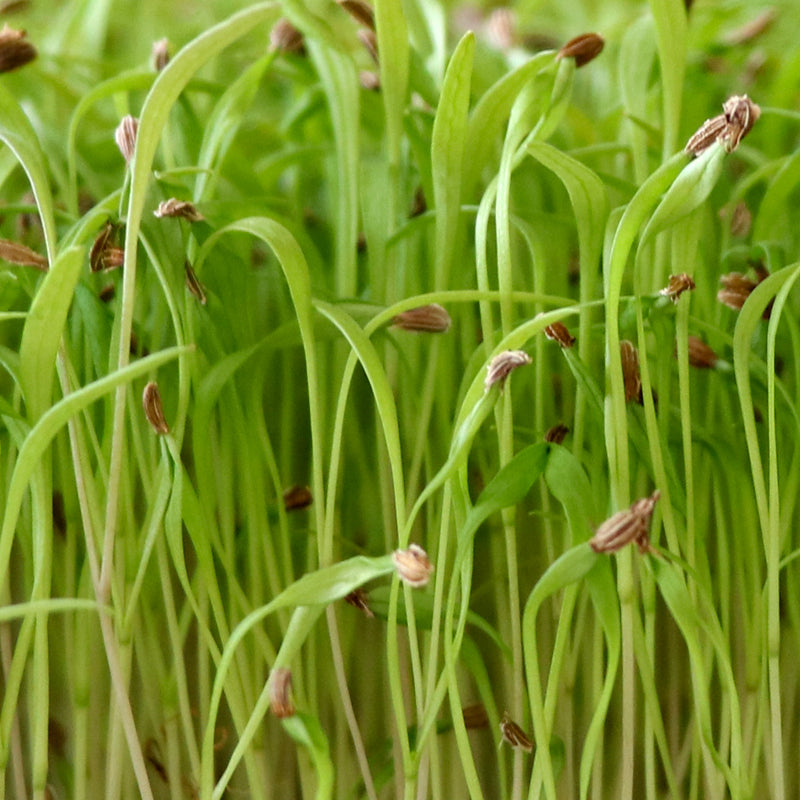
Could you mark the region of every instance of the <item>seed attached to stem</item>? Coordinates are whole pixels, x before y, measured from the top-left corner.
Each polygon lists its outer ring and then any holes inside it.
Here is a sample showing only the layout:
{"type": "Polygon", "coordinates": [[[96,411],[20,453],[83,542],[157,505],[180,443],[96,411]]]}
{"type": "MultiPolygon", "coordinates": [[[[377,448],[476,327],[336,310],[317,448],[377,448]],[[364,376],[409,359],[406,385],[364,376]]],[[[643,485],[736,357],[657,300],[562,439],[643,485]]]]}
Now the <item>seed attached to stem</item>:
{"type": "Polygon", "coordinates": [[[508,350],[500,353],[493,358],[487,368],[487,375],[484,382],[485,391],[489,391],[495,384],[500,383],[502,387],[506,379],[511,372],[519,367],[531,364],[533,359],[524,351],[520,350],[508,350]]]}
{"type": "Polygon", "coordinates": [[[417,332],[437,333],[446,332],[450,328],[452,321],[447,311],[440,305],[434,303],[407,310],[395,316],[392,321],[392,325],[403,330],[417,332]]]}
{"type": "Polygon", "coordinates": [[[23,30],[15,30],[5,24],[0,33],[0,73],[13,71],[33,61],[37,55],[37,49],[26,39],[27,33],[23,30]]]}
{"type": "Polygon", "coordinates": [[[374,618],[374,614],[369,606],[367,593],[363,589],[358,588],[344,597],[345,602],[360,610],[363,614],[369,618],[374,618]]]}
{"type": "Polygon", "coordinates": [[[559,59],[566,57],[571,57],[575,59],[576,67],[580,68],[598,56],[602,51],[604,47],[604,40],[599,34],[593,33],[588,33],[577,36],[566,43],[559,51],[556,57],[559,59]]]}
{"type": "Polygon", "coordinates": [[[130,115],[126,115],[121,121],[115,131],[115,140],[118,147],[126,162],[129,163],[134,154],[135,148],[136,138],[138,131],[138,119],[130,115]]]}
{"type": "Polygon", "coordinates": [[[365,28],[375,31],[375,25],[374,12],[372,6],[364,0],[337,0],[337,3],[358,23],[365,28]]]}
{"type": "Polygon", "coordinates": [[[392,556],[393,562],[401,580],[408,585],[414,588],[424,587],[428,582],[434,569],[425,551],[416,544],[412,544],[405,550],[395,550],[392,556]]]}
{"type": "Polygon", "coordinates": [[[682,273],[678,275],[671,275],[669,278],[668,286],[660,290],[659,294],[667,297],[675,304],[683,292],[696,289],[693,279],[686,273],[682,273]]]}
{"type": "Polygon", "coordinates": [[[159,72],[164,69],[169,62],[170,58],[168,47],[168,39],[163,38],[153,43],[151,54],[151,60],[155,71],[159,72]]]}
{"type": "Polygon", "coordinates": [[[296,711],[291,695],[291,670],[284,667],[279,667],[272,671],[269,679],[270,687],[269,692],[271,709],[275,716],[281,719],[295,715],[296,711]]]}
{"type": "Polygon", "coordinates": [[[635,346],[628,340],[622,340],[620,343],[620,354],[622,365],[624,383],[625,399],[626,403],[635,402],[641,402],[642,398],[641,378],[640,373],[638,352],[635,346]]]}
{"type": "Polygon", "coordinates": [[[185,285],[188,290],[198,301],[202,305],[206,305],[207,299],[205,288],[197,276],[190,262],[186,260],[184,265],[185,273],[185,285]]]}
{"type": "Polygon", "coordinates": [[[545,442],[550,443],[561,444],[566,436],[569,432],[569,428],[565,425],[560,423],[550,428],[545,434],[544,439],[545,442]]]}
{"type": "Polygon", "coordinates": [[[143,394],[143,406],[146,417],[155,432],[160,435],[165,435],[169,433],[169,427],[166,421],[163,411],[163,406],[158,386],[155,382],[149,382],[145,387],[143,394]]]}
{"type": "Polygon", "coordinates": [[[122,267],[124,262],[124,250],[115,244],[117,226],[109,221],[100,232],[96,238],[90,251],[90,268],[92,272],[102,272],[122,267]]]}
{"type": "Polygon", "coordinates": [[[589,543],[593,550],[597,553],[612,553],[618,551],[631,542],[635,542],[642,554],[650,551],[649,534],[649,527],[654,507],[660,496],[660,492],[656,489],[651,496],[637,500],[629,508],[618,512],[602,523],[589,543]]]}
{"type": "Polygon", "coordinates": [[[293,485],[283,492],[284,510],[289,511],[302,509],[311,505],[313,501],[313,496],[308,486],[293,485]]]}
{"type": "Polygon", "coordinates": [[[196,222],[204,220],[203,215],[199,213],[193,203],[186,201],[180,201],[173,197],[160,202],[157,208],[153,213],[158,218],[171,217],[187,219],[190,222],[196,222]]]}
{"type": "MultiPolygon", "coordinates": [[[[753,267],[757,276],[755,280],[742,273],[730,273],[719,278],[723,288],[717,293],[717,299],[724,304],[735,311],[739,311],[753,291],[770,273],[760,264],[753,267]]],[[[762,315],[762,319],[769,319],[774,301],[770,301],[762,315]]]]}
{"type": "Polygon", "coordinates": [[[686,144],[685,150],[695,156],[699,155],[719,140],[728,153],[733,152],[738,146],[741,140],[751,129],[760,116],[760,107],[749,99],[747,95],[734,95],[727,99],[723,105],[723,114],[706,120],[686,144]]]}
{"type": "Polygon", "coordinates": [[[570,333],[566,326],[560,322],[555,322],[544,328],[544,333],[548,339],[556,341],[562,348],[567,349],[572,347],[576,340],[570,333]]]}
{"type": "Polygon", "coordinates": [[[695,336],[688,336],[688,352],[689,364],[695,368],[706,369],[713,368],[719,359],[714,350],[701,339],[695,336]]]}
{"type": "Polygon", "coordinates": [[[275,24],[270,33],[270,49],[274,51],[279,51],[285,53],[303,53],[305,49],[304,46],[304,39],[302,34],[287,18],[281,18],[275,24]]]}
{"type": "Polygon", "coordinates": [[[519,749],[529,753],[533,751],[533,742],[524,732],[517,723],[512,720],[508,714],[508,712],[504,712],[500,725],[500,729],[502,737],[502,742],[506,742],[514,749],[519,749]]]}

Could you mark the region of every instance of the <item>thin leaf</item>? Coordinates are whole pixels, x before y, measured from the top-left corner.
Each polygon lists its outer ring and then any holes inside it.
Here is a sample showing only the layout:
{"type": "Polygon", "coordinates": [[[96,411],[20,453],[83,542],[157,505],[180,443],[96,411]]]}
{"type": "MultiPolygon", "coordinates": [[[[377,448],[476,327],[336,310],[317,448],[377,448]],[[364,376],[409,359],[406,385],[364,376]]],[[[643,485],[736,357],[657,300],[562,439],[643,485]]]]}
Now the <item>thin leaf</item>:
{"type": "Polygon", "coordinates": [[[461,202],[461,183],[466,140],[467,115],[469,102],[475,40],[473,33],[467,33],[460,41],[449,62],[435,119],[431,141],[432,174],[436,215],[436,244],[435,289],[445,289],[453,254],[461,202]]]}
{"type": "Polygon", "coordinates": [[[63,252],[52,265],[37,291],[24,326],[20,348],[20,378],[29,420],[33,423],[51,406],[56,356],[74,291],[80,274],[84,252],[82,248],[72,248],[63,252]]]}

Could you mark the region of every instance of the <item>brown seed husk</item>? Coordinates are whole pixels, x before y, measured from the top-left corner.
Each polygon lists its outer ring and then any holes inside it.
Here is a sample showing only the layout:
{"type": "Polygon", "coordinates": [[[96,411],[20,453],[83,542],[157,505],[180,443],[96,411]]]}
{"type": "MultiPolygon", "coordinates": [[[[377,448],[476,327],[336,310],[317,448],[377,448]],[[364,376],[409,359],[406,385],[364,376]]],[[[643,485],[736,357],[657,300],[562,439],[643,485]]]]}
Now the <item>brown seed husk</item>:
{"type": "Polygon", "coordinates": [[[696,368],[704,369],[713,368],[718,361],[718,357],[714,350],[701,339],[695,336],[688,336],[688,352],[689,364],[696,368]]]}
{"type": "Polygon", "coordinates": [[[302,53],[305,51],[303,34],[287,19],[283,18],[275,23],[270,33],[270,49],[279,51],[285,53],[302,53]]]}
{"type": "Polygon", "coordinates": [[[375,31],[375,21],[373,7],[363,0],[337,0],[337,2],[357,23],[365,28],[375,31]]]}
{"type": "Polygon", "coordinates": [[[462,708],[462,715],[465,727],[468,729],[475,729],[486,728],[489,723],[489,718],[485,706],[481,703],[478,703],[462,708]]]}
{"type": "Polygon", "coordinates": [[[620,343],[620,354],[624,381],[625,399],[626,403],[635,402],[641,402],[642,398],[638,351],[630,341],[623,339],[620,343]]]}
{"type": "Polygon", "coordinates": [[[524,732],[517,723],[510,718],[507,712],[504,712],[500,725],[502,740],[508,744],[514,749],[519,749],[529,753],[533,750],[533,742],[524,732]]]}
{"type": "Polygon", "coordinates": [[[115,244],[117,226],[109,220],[96,238],[90,251],[90,268],[92,272],[100,272],[121,267],[124,261],[124,251],[115,244]]]}
{"type": "Polygon", "coordinates": [[[556,322],[544,327],[544,333],[548,339],[556,341],[562,348],[567,349],[572,347],[576,340],[570,333],[567,327],[562,322],[556,322]]]}
{"type": "Polygon", "coordinates": [[[344,597],[345,602],[360,610],[366,616],[369,618],[374,618],[374,614],[369,606],[367,593],[363,589],[358,588],[344,597]]]}
{"type": "Polygon", "coordinates": [[[484,390],[489,391],[494,385],[499,383],[502,386],[510,373],[514,370],[522,366],[528,365],[532,363],[532,359],[525,351],[519,350],[510,350],[502,352],[495,356],[487,367],[487,375],[484,382],[484,390]]]}
{"type": "Polygon", "coordinates": [[[588,33],[577,36],[566,43],[558,52],[557,58],[571,57],[575,59],[576,67],[579,68],[590,62],[600,54],[604,47],[604,40],[599,34],[593,33],[588,33]]]}
{"type": "Polygon", "coordinates": [[[678,275],[671,275],[669,278],[668,286],[660,290],[659,294],[666,296],[675,304],[683,292],[696,289],[693,279],[686,273],[682,273],[678,275]]]}
{"type": "Polygon", "coordinates": [[[37,49],[26,39],[27,33],[23,30],[16,30],[11,28],[6,24],[0,32],[0,73],[13,71],[33,61],[37,55],[37,49]]]}
{"type": "Polygon", "coordinates": [[[689,140],[684,149],[697,157],[716,142],[720,142],[728,153],[733,152],[738,146],[741,140],[751,129],[760,116],[760,107],[745,95],[740,96],[734,95],[727,99],[723,105],[723,114],[706,120],[689,140]]]}
{"type": "Polygon", "coordinates": [[[185,273],[185,283],[188,290],[198,301],[202,305],[206,305],[207,299],[205,288],[198,278],[190,262],[187,260],[184,265],[185,273]]]}
{"type": "Polygon", "coordinates": [[[22,244],[8,240],[0,239],[0,258],[10,263],[22,266],[30,266],[45,271],[48,269],[48,262],[46,258],[33,250],[22,244]]]}
{"type": "Polygon", "coordinates": [[[197,210],[193,203],[179,200],[173,197],[160,202],[157,208],[153,213],[158,218],[170,217],[186,219],[191,222],[203,221],[205,218],[197,210]]]}
{"type": "Polygon", "coordinates": [[[402,312],[393,318],[392,325],[405,331],[435,333],[442,333],[448,331],[451,325],[452,321],[447,311],[440,304],[429,304],[402,312]]]}
{"type": "Polygon", "coordinates": [[[545,434],[544,439],[545,442],[550,443],[561,444],[566,436],[569,432],[569,428],[565,425],[560,423],[550,428],[545,434]]]}
{"type": "Polygon", "coordinates": [[[631,542],[635,542],[642,553],[648,552],[650,548],[649,541],[649,527],[654,507],[660,496],[660,492],[656,489],[651,496],[637,500],[627,509],[617,512],[599,526],[589,544],[596,553],[612,553],[618,551],[631,542]]]}
{"type": "Polygon", "coordinates": [[[285,511],[290,511],[302,509],[311,505],[313,501],[313,496],[309,487],[307,486],[293,485],[284,491],[283,495],[284,507],[285,511]]]}
{"type": "Polygon", "coordinates": [[[169,433],[169,427],[164,416],[163,410],[163,406],[158,386],[155,382],[150,382],[145,386],[142,399],[145,415],[148,421],[155,432],[160,435],[165,435],[169,433]]]}

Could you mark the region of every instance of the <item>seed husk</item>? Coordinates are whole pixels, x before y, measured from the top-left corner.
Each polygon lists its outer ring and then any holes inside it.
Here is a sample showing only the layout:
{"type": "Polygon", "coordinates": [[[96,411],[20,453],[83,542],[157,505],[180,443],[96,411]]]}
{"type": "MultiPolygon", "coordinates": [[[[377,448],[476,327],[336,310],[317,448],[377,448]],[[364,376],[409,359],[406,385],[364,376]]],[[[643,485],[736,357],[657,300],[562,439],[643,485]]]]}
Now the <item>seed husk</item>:
{"type": "Polygon", "coordinates": [[[478,729],[487,727],[489,723],[488,715],[485,707],[481,702],[462,708],[462,716],[466,729],[478,729]]]}
{"type": "Polygon", "coordinates": [[[435,303],[407,310],[395,316],[392,321],[392,325],[405,331],[435,333],[442,333],[448,331],[451,325],[452,321],[447,311],[440,305],[435,303]]]}
{"type": "Polygon", "coordinates": [[[375,24],[374,11],[371,5],[363,0],[337,0],[337,2],[357,23],[365,28],[375,31],[375,24]]]}
{"type": "Polygon", "coordinates": [[[570,333],[567,327],[562,322],[556,322],[544,327],[544,333],[548,339],[556,341],[562,348],[567,349],[572,347],[576,340],[570,333]]]}
{"type": "Polygon", "coordinates": [[[289,511],[302,509],[311,505],[313,501],[313,496],[308,486],[294,485],[283,491],[284,510],[289,511]]]}
{"type": "Polygon", "coordinates": [[[206,305],[207,299],[205,288],[197,276],[190,262],[186,260],[184,265],[185,273],[185,284],[190,293],[196,298],[201,305],[206,305]]]}
{"type": "Polygon", "coordinates": [[[344,597],[345,602],[360,610],[366,616],[369,618],[374,618],[374,614],[369,606],[367,593],[363,589],[358,588],[344,597]]]}
{"type": "Polygon", "coordinates": [[[154,70],[158,72],[164,69],[170,60],[170,56],[168,46],[168,41],[165,37],[153,43],[151,54],[151,59],[154,70]]]}
{"type": "Polygon", "coordinates": [[[570,40],[558,51],[557,59],[568,57],[574,58],[576,63],[576,67],[579,68],[590,62],[600,54],[604,47],[604,39],[599,34],[593,33],[588,33],[577,36],[570,40]]]}
{"type": "Polygon", "coordinates": [[[124,260],[124,251],[115,244],[117,226],[109,220],[96,238],[90,251],[90,268],[92,272],[103,272],[123,266],[124,260]]]}
{"type": "Polygon", "coordinates": [[[566,436],[569,432],[569,428],[565,425],[560,423],[550,428],[545,434],[544,439],[545,442],[550,443],[561,444],[566,436]]]}
{"type": "Polygon", "coordinates": [[[635,402],[641,402],[642,398],[642,392],[638,352],[635,346],[628,340],[622,340],[620,343],[620,354],[622,365],[624,383],[625,399],[626,403],[635,402]]]}
{"type": "Polygon", "coordinates": [[[689,364],[696,368],[705,369],[709,369],[714,367],[719,359],[714,350],[700,338],[696,336],[688,336],[688,352],[689,364]]]}
{"type": "Polygon", "coordinates": [[[197,210],[193,203],[189,201],[182,201],[173,197],[160,202],[157,208],[153,213],[158,218],[170,217],[186,219],[191,222],[203,221],[205,218],[197,210]]]}
{"type": "Polygon", "coordinates": [[[716,142],[720,142],[728,153],[733,152],[738,146],[741,140],[751,129],[760,116],[760,107],[756,104],[745,94],[741,96],[735,95],[727,99],[723,105],[723,114],[706,120],[689,140],[684,149],[697,157],[716,142]]]}
{"type": "Polygon", "coordinates": [[[150,382],[145,386],[142,399],[145,415],[148,421],[155,432],[160,435],[165,435],[169,433],[169,427],[166,421],[163,410],[163,406],[158,386],[155,382],[150,382]]]}
{"type": "Polygon", "coordinates": [[[270,675],[269,682],[270,686],[269,691],[270,703],[270,707],[275,716],[281,719],[295,715],[296,711],[291,695],[291,670],[284,667],[280,667],[273,670],[270,675]]]}
{"type": "Polygon", "coordinates": [[[669,279],[668,286],[660,290],[659,294],[667,297],[675,304],[683,292],[696,289],[693,279],[686,273],[682,273],[678,275],[670,275],[669,279]]]}
{"type": "Polygon", "coordinates": [[[498,383],[503,386],[508,376],[511,372],[519,367],[531,364],[533,359],[524,351],[520,350],[508,350],[502,352],[495,356],[487,367],[487,375],[484,382],[484,387],[485,391],[489,391],[494,385],[498,383]]]}
{"type": "Polygon", "coordinates": [[[368,91],[379,91],[381,87],[380,77],[378,73],[370,70],[361,70],[359,73],[359,81],[362,88],[368,91]]]}
{"type": "Polygon", "coordinates": [[[33,61],[37,55],[37,49],[26,39],[27,31],[12,29],[6,23],[0,32],[0,73],[13,71],[33,61]]]}
{"type": "Polygon", "coordinates": [[[651,496],[637,500],[627,509],[622,510],[614,514],[599,526],[589,544],[596,553],[610,553],[617,552],[631,542],[635,542],[642,554],[650,551],[649,536],[649,527],[654,507],[660,496],[660,492],[656,489],[651,496]]]}
{"type": "Polygon", "coordinates": [[[408,585],[414,588],[424,587],[428,582],[434,569],[425,551],[419,545],[412,544],[405,550],[395,550],[392,556],[393,562],[401,580],[408,585]]]}
{"type": "Polygon", "coordinates": [[[0,239],[0,259],[16,265],[34,267],[45,272],[49,267],[47,258],[34,251],[30,248],[22,244],[8,240],[0,239]]]}
{"type": "Polygon", "coordinates": [[[511,719],[507,712],[504,712],[500,725],[502,740],[508,744],[514,749],[519,749],[529,753],[533,751],[533,742],[525,733],[518,724],[511,719]]]}
{"type": "Polygon", "coordinates": [[[135,150],[136,137],[138,132],[138,119],[130,115],[126,115],[121,121],[114,133],[116,143],[121,153],[125,159],[126,163],[130,162],[135,150]]]}
{"type": "Polygon", "coordinates": [[[304,38],[301,32],[286,18],[281,18],[275,24],[270,33],[270,49],[284,53],[302,53],[305,51],[304,42],[304,38]]]}

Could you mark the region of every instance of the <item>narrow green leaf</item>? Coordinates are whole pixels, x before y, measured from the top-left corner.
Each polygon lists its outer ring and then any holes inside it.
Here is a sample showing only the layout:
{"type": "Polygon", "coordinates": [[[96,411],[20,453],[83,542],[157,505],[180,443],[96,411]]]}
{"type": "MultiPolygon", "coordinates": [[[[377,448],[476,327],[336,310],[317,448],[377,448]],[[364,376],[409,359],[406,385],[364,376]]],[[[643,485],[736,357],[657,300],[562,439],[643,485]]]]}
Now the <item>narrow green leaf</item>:
{"type": "Polygon", "coordinates": [[[499,137],[518,95],[537,73],[552,63],[555,58],[555,52],[547,52],[538,54],[499,80],[483,94],[470,115],[466,133],[464,167],[464,186],[465,194],[472,191],[488,161],[493,148],[497,147],[499,137]]]}
{"type": "Polygon", "coordinates": [[[187,352],[187,348],[174,347],[149,356],[73,392],[62,399],[41,415],[20,449],[7,491],[2,527],[0,531],[0,590],[8,573],[8,562],[22,502],[32,476],[43,454],[54,438],[70,419],[90,404],[118,387],[149,373],[164,364],[187,352]]]}
{"type": "Polygon", "coordinates": [[[210,195],[214,182],[214,175],[210,171],[215,164],[221,161],[231,145],[242,123],[246,111],[250,108],[263,75],[274,59],[276,53],[272,51],[258,60],[245,70],[225,91],[217,102],[204,127],[204,134],[197,162],[199,171],[195,185],[195,202],[199,202],[205,197],[210,195]]]}
{"type": "Polygon", "coordinates": [[[480,494],[475,505],[470,511],[459,533],[459,551],[468,546],[478,528],[490,515],[520,502],[525,496],[534,482],[540,477],[546,466],[550,452],[550,445],[542,442],[529,446],[521,451],[502,467],[480,494]]]}
{"type": "Polygon", "coordinates": [[[680,630],[688,651],[693,687],[693,697],[699,730],[715,764],[724,775],[731,791],[731,798],[740,798],[739,782],[734,778],[729,765],[724,761],[715,744],[711,724],[712,716],[708,691],[709,681],[706,668],[707,658],[707,645],[701,641],[699,634],[701,626],[696,606],[676,567],[671,563],[657,557],[649,557],[647,561],[664,600],[680,630]]]}
{"type": "Polygon", "coordinates": [[[43,228],[48,260],[52,264],[56,258],[56,230],[54,212],[54,204],[45,157],[34,129],[17,101],[4,85],[0,85],[0,139],[14,154],[26,173],[36,201],[43,228]]]}
{"type": "Polygon", "coordinates": [[[475,43],[475,36],[470,32],[462,38],[451,58],[446,71],[439,104],[434,122],[431,144],[432,174],[436,215],[436,244],[435,289],[445,289],[453,254],[461,202],[461,180],[465,153],[467,118],[475,43]]]}
{"type": "Polygon", "coordinates": [[[407,25],[401,1],[390,0],[389,2],[380,2],[375,5],[375,15],[378,50],[380,54],[380,71],[381,91],[386,115],[386,132],[390,165],[399,165],[402,149],[403,117],[405,112],[408,89],[410,53],[407,25]]]}
{"type": "Polygon", "coordinates": [[[329,743],[317,717],[301,712],[282,720],[283,727],[296,743],[306,748],[314,766],[317,778],[317,789],[315,795],[316,800],[324,800],[333,796],[334,778],[334,767],[331,759],[329,743]]]}
{"type": "Polygon", "coordinates": [[[26,403],[28,418],[32,424],[51,406],[56,356],[74,291],[80,274],[84,252],[83,248],[72,248],[63,252],[50,267],[36,293],[24,326],[20,348],[20,380],[26,403]]]}
{"type": "Polygon", "coordinates": [[[651,217],[641,237],[640,248],[645,246],[653,236],[671,226],[697,209],[708,197],[719,179],[726,153],[721,144],[715,143],[686,166],[672,184],[651,217]]]}

